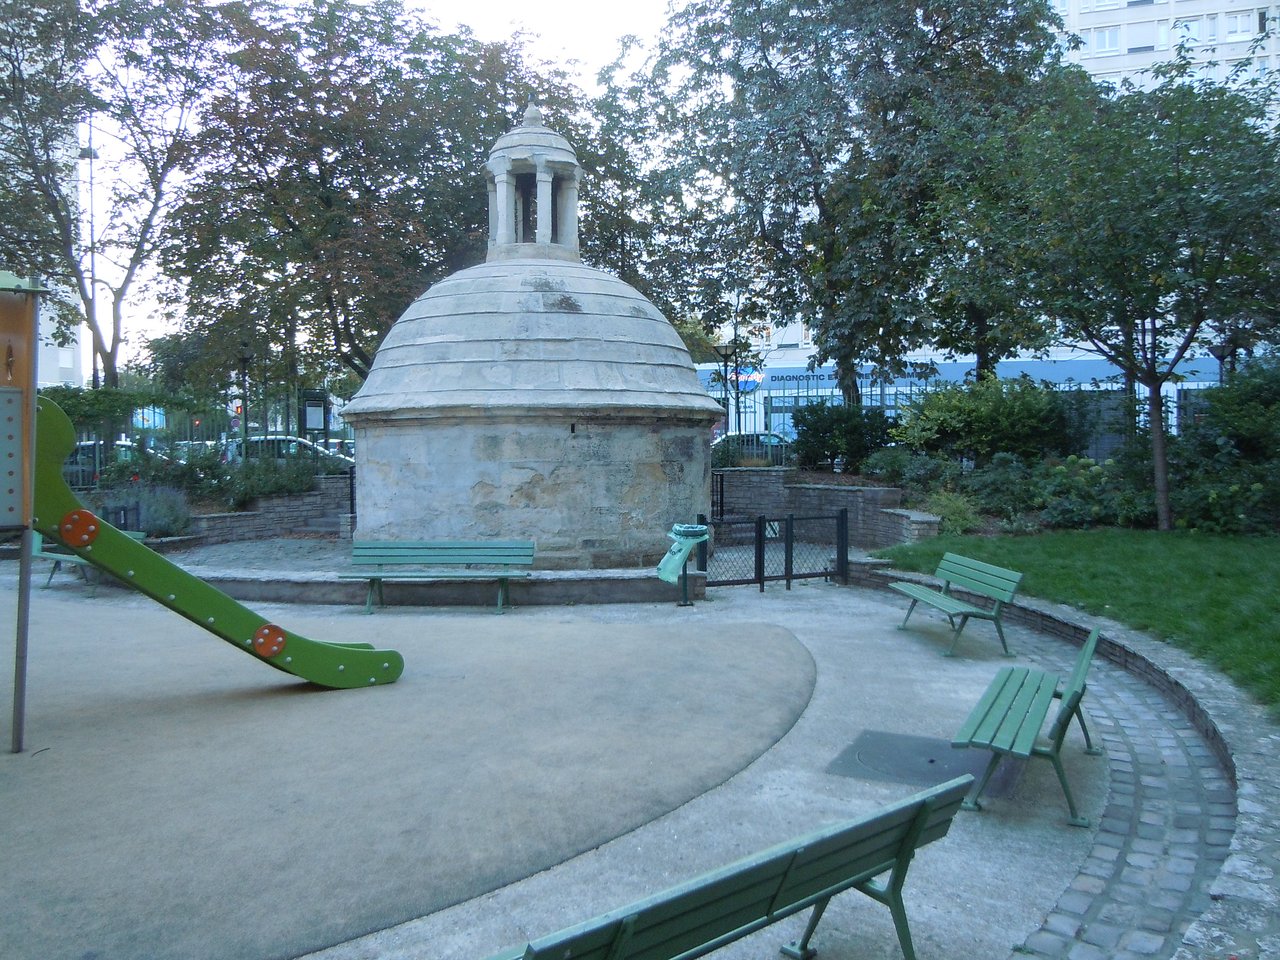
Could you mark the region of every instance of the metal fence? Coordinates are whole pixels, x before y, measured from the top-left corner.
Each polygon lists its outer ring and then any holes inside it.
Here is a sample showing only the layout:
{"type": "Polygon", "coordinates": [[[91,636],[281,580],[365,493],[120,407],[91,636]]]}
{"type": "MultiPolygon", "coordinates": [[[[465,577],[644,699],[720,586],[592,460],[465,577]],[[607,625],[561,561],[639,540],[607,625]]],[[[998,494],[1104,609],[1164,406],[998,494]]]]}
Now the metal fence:
{"type": "MultiPolygon", "coordinates": [[[[848,511],[843,509],[834,515],[769,517],[763,515],[750,519],[711,521],[713,549],[705,543],[698,546],[697,570],[707,573],[707,586],[758,584],[761,592],[768,581],[784,581],[788,590],[794,580],[821,578],[848,582],[848,511]]],[[[700,516],[699,523],[707,523],[707,518],[700,516]]]]}

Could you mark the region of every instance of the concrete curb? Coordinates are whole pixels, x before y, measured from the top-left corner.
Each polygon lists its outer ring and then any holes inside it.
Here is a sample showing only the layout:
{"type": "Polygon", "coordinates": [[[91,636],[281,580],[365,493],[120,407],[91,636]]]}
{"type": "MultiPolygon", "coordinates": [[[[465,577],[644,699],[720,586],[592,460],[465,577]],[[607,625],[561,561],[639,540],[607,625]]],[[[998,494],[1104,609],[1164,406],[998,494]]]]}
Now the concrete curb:
{"type": "MultiPolygon", "coordinates": [[[[1182,650],[1112,621],[1062,605],[1024,597],[1008,607],[1005,620],[1080,645],[1095,626],[1104,631],[1097,653],[1167,696],[1208,743],[1236,789],[1238,811],[1228,857],[1210,890],[1211,906],[1188,929],[1172,960],[1280,959],[1280,790],[1280,769],[1274,760],[1280,753],[1280,728],[1265,710],[1229,680],[1182,650]]],[[[888,591],[889,578],[934,583],[932,578],[886,571],[884,561],[870,560],[850,563],[850,585],[888,591]]]]}

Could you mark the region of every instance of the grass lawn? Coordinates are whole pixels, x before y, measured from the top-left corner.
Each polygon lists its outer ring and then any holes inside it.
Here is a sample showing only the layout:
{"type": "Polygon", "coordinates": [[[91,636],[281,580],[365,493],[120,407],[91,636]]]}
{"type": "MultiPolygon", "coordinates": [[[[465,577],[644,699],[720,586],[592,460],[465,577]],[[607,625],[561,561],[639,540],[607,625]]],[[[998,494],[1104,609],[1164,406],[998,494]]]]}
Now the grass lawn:
{"type": "Polygon", "coordinates": [[[954,552],[1023,572],[1022,592],[1110,618],[1173,643],[1214,664],[1269,708],[1273,716],[1280,716],[1280,538],[1212,536],[1200,534],[1106,529],[1005,537],[947,536],[876,552],[904,570],[932,573],[944,552],[954,552]]]}

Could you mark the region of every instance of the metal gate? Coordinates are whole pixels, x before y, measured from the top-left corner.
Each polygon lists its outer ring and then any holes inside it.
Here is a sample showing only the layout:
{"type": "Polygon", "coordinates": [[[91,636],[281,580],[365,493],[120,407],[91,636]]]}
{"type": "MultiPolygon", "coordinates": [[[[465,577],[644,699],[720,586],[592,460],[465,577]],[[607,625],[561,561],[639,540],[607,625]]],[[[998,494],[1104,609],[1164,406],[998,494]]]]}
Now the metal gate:
{"type": "MultiPolygon", "coordinates": [[[[767,581],[785,581],[788,590],[793,580],[823,578],[848,583],[848,510],[844,508],[834,515],[769,517],[762,515],[749,519],[722,519],[712,522],[712,549],[705,543],[698,545],[697,570],[707,573],[707,586],[758,584],[762,592],[767,581]]],[[[699,516],[699,523],[707,523],[705,516],[699,516]]]]}

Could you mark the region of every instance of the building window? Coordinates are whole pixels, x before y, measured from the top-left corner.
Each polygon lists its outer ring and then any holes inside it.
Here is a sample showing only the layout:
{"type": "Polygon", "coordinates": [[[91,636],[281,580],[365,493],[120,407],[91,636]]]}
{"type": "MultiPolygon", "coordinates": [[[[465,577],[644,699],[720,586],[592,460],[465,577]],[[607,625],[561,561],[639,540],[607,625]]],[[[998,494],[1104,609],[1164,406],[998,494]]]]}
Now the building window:
{"type": "Polygon", "coordinates": [[[1174,29],[1179,41],[1184,40],[1193,45],[1204,43],[1214,43],[1217,39],[1217,14],[1209,14],[1202,17],[1185,18],[1175,21],[1174,29]]]}
{"type": "Polygon", "coordinates": [[[1238,39],[1249,38],[1265,30],[1265,11],[1249,11],[1224,13],[1224,39],[1238,39]],[[1262,14],[1261,18],[1257,14],[1262,14]]]}
{"type": "Polygon", "coordinates": [[[1118,26],[1101,27],[1087,32],[1086,43],[1087,52],[1096,56],[1116,54],[1120,52],[1120,30],[1118,26]]]}
{"type": "Polygon", "coordinates": [[[1102,10],[1119,8],[1122,4],[1121,0],[1094,0],[1094,10],[1102,10]]]}
{"type": "Polygon", "coordinates": [[[1127,52],[1132,53],[1147,52],[1155,50],[1156,36],[1156,25],[1154,21],[1148,21],[1128,24],[1126,39],[1127,52]]]}

